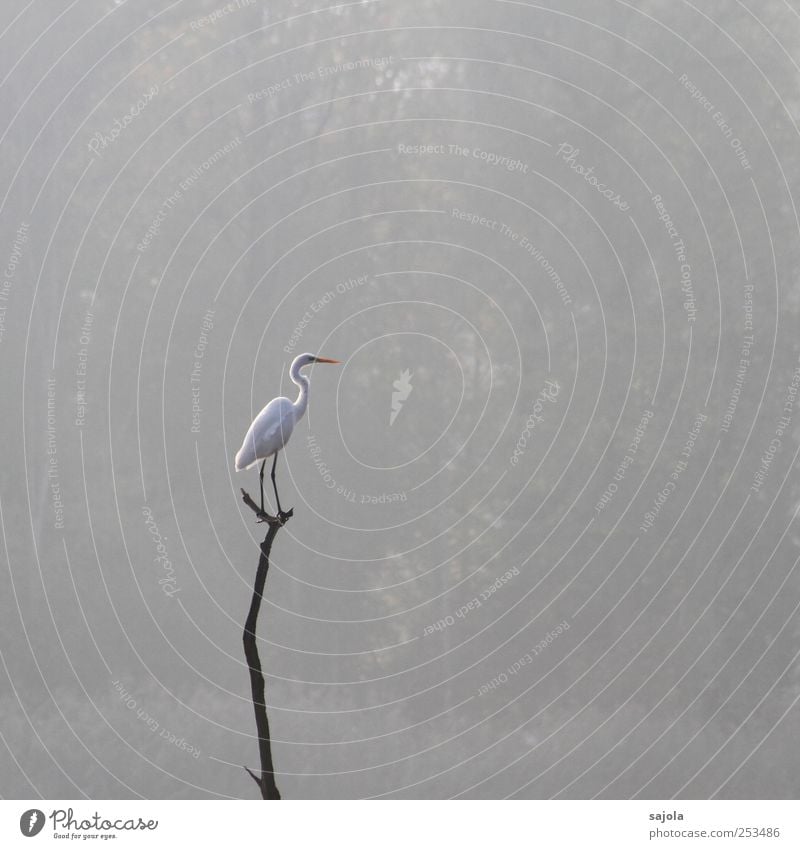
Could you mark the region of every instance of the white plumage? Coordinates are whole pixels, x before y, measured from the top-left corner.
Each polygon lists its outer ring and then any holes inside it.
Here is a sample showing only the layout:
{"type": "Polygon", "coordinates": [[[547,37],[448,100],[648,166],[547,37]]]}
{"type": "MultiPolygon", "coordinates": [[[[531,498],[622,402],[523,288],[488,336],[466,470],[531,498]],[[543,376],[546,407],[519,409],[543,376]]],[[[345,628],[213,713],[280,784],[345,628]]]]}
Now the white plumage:
{"type": "Polygon", "coordinates": [[[235,458],[235,467],[237,471],[248,469],[276,453],[285,446],[297,422],[305,412],[305,408],[297,412],[292,401],[285,397],[279,397],[270,401],[261,411],[253,421],[235,458]]]}

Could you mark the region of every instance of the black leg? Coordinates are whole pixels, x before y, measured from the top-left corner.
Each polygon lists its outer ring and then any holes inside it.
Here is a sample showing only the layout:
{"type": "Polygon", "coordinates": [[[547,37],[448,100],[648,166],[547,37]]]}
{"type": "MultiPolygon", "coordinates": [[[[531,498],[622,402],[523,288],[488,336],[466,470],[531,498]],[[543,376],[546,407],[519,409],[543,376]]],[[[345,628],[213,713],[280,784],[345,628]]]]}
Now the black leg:
{"type": "Polygon", "coordinates": [[[277,462],[278,452],[275,452],[274,459],[271,472],[271,477],[273,485],[277,506],[278,516],[280,516],[283,512],[281,508],[276,484],[276,466],[277,462]]]}
{"type": "Polygon", "coordinates": [[[260,469],[260,484],[261,506],[261,512],[264,513],[264,502],[263,483],[264,471],[266,459],[262,463],[260,469]]]}

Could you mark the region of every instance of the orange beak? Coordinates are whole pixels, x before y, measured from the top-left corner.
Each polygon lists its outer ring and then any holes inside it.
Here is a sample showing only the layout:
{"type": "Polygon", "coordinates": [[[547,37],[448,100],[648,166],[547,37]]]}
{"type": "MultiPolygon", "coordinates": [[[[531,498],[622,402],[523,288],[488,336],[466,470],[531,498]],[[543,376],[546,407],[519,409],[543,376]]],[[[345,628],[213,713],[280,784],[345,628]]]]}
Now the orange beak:
{"type": "Polygon", "coordinates": [[[321,357],[315,357],[315,363],[341,364],[341,361],[334,359],[325,358],[321,357]]]}

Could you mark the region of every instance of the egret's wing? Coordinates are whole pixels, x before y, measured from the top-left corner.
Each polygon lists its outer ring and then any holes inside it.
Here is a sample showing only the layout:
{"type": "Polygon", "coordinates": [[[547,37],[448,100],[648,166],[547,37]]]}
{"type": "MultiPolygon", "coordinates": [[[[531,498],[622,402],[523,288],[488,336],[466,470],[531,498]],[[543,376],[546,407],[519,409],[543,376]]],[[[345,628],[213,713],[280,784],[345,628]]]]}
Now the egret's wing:
{"type": "Polygon", "coordinates": [[[248,469],[259,461],[256,455],[255,444],[253,436],[253,426],[252,424],[245,437],[241,447],[235,456],[235,467],[237,471],[248,469]]]}
{"type": "Polygon", "coordinates": [[[289,399],[280,397],[272,400],[265,406],[252,423],[235,458],[235,467],[237,471],[247,469],[281,449],[291,430],[293,406],[289,399]]]}

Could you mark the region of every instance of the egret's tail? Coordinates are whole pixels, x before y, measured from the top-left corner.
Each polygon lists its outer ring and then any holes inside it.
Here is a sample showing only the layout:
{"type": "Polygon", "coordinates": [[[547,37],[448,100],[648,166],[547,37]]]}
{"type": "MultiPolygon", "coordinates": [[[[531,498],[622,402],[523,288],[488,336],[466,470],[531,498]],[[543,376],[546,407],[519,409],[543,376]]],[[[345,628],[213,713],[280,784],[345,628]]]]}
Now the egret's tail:
{"type": "Polygon", "coordinates": [[[250,468],[258,463],[258,458],[254,457],[254,451],[249,447],[244,444],[235,456],[235,471],[240,471],[245,470],[250,468]]]}

